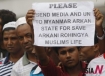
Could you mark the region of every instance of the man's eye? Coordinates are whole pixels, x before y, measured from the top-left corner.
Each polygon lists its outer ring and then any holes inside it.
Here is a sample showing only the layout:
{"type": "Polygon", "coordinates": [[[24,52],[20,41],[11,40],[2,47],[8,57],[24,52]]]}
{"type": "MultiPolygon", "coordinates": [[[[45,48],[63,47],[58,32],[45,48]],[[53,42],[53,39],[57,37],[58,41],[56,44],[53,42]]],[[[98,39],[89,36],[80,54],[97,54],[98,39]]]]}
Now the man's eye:
{"type": "Polygon", "coordinates": [[[72,52],[76,49],[72,48],[74,49],[69,49],[69,52],[72,52]]]}
{"type": "Polygon", "coordinates": [[[24,38],[22,37],[18,37],[19,40],[22,40],[24,38]]]}
{"type": "Polygon", "coordinates": [[[9,39],[7,38],[2,39],[5,40],[5,41],[9,39]]]}
{"type": "Polygon", "coordinates": [[[66,51],[62,51],[63,52],[59,53],[63,55],[66,54],[66,51]]]}
{"type": "Polygon", "coordinates": [[[31,34],[27,34],[26,37],[31,38],[33,36],[31,34]]]}
{"type": "Polygon", "coordinates": [[[7,38],[3,38],[4,41],[5,39],[5,41],[9,39],[7,38]]]}
{"type": "Polygon", "coordinates": [[[14,37],[13,36],[12,40],[16,40],[18,38],[14,37]]]}

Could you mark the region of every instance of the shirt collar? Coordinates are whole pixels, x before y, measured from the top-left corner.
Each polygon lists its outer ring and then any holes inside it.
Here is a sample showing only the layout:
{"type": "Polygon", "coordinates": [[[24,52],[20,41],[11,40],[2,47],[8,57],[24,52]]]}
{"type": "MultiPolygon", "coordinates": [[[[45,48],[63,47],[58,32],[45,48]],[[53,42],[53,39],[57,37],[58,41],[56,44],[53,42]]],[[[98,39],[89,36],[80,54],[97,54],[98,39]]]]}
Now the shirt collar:
{"type": "Polygon", "coordinates": [[[30,62],[27,57],[26,51],[23,56],[22,62],[23,64],[23,66],[28,65],[30,62]]]}
{"type": "Polygon", "coordinates": [[[4,61],[4,64],[8,63],[9,61],[10,52],[9,54],[8,52],[4,61]]]}
{"type": "Polygon", "coordinates": [[[41,71],[41,69],[38,65],[33,73],[34,74],[39,74],[41,71]]]}

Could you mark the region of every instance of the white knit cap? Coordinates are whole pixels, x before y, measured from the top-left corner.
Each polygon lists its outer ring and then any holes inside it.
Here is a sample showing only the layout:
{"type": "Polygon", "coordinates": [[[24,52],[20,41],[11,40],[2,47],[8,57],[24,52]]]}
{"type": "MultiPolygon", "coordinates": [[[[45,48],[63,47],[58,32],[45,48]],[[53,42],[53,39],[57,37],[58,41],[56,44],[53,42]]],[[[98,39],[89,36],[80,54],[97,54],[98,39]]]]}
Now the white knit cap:
{"type": "Polygon", "coordinates": [[[16,28],[16,22],[14,21],[10,22],[9,22],[3,26],[3,30],[6,28],[11,27],[16,28]]]}
{"type": "Polygon", "coordinates": [[[25,17],[21,17],[16,21],[16,26],[18,27],[20,25],[28,23],[26,22],[26,18],[25,17]]]}

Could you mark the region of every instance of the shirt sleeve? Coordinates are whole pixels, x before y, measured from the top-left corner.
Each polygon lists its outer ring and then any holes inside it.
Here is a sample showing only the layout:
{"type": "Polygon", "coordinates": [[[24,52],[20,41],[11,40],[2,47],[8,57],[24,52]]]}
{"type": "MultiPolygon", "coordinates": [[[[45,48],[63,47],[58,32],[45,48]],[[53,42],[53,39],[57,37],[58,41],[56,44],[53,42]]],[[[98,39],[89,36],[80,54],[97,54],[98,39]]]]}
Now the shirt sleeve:
{"type": "Polygon", "coordinates": [[[59,72],[61,72],[59,70],[61,69],[57,67],[56,66],[50,58],[49,60],[49,64],[46,66],[41,66],[40,61],[39,64],[40,68],[41,68],[44,75],[45,76],[59,76],[58,73],[59,72]]]}

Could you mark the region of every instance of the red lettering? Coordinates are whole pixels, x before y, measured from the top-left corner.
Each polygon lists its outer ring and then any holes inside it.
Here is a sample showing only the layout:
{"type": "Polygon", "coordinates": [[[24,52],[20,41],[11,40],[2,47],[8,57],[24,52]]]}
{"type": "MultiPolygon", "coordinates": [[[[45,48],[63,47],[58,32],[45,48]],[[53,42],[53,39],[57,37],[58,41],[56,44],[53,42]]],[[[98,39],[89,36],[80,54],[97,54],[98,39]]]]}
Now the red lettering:
{"type": "Polygon", "coordinates": [[[94,74],[99,74],[97,73],[101,74],[103,69],[103,65],[100,66],[98,65],[97,64],[94,74]]]}

